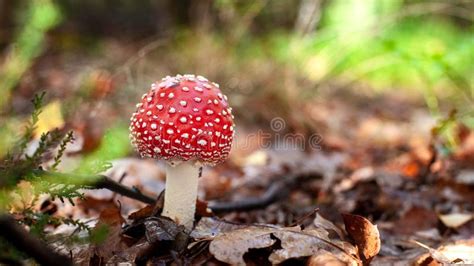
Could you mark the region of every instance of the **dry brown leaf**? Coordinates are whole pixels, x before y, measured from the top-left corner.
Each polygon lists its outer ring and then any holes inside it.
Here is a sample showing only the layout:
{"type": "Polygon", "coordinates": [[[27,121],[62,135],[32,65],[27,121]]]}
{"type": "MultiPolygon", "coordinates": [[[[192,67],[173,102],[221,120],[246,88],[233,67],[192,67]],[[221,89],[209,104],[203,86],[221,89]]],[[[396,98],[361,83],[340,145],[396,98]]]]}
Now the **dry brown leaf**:
{"type": "MultiPolygon", "coordinates": [[[[433,260],[442,264],[455,264],[470,265],[474,264],[474,240],[461,240],[454,243],[442,246],[437,249],[434,249],[422,243],[415,241],[415,243],[429,251],[429,255],[433,260]]],[[[423,257],[427,257],[424,254],[423,257]]]]}
{"type": "Polygon", "coordinates": [[[416,205],[409,208],[398,221],[395,222],[395,232],[402,234],[410,235],[418,231],[428,230],[428,229],[436,227],[438,220],[436,213],[432,210],[427,209],[423,207],[417,206],[416,205]]]}
{"type": "Polygon", "coordinates": [[[129,219],[135,221],[142,220],[152,215],[154,211],[154,206],[150,205],[146,205],[146,206],[132,213],[128,216],[129,219]]]}
{"type": "Polygon", "coordinates": [[[358,264],[355,258],[348,255],[353,253],[356,257],[356,249],[353,245],[344,251],[341,246],[340,241],[334,240],[333,241],[329,240],[327,231],[320,229],[313,229],[301,231],[299,227],[297,228],[285,228],[272,233],[274,236],[281,240],[281,244],[282,248],[274,251],[269,257],[270,262],[273,264],[279,264],[290,258],[295,258],[306,257],[318,254],[322,251],[326,251],[330,253],[335,257],[349,265],[358,265],[358,264]]]}
{"type": "Polygon", "coordinates": [[[238,229],[217,235],[211,243],[209,250],[218,260],[234,265],[245,265],[243,257],[250,249],[256,249],[269,247],[276,243],[275,237],[279,239],[281,243],[281,248],[274,250],[270,255],[268,259],[273,264],[279,264],[289,259],[294,258],[308,257],[317,254],[323,251],[329,252],[339,260],[351,265],[358,265],[359,261],[357,258],[356,248],[348,243],[344,243],[337,240],[330,240],[328,237],[328,232],[322,228],[303,230],[299,227],[280,228],[259,226],[250,226],[250,227],[238,229]]]}
{"type": "Polygon", "coordinates": [[[249,227],[247,228],[239,229],[219,235],[212,241],[209,247],[210,252],[219,260],[234,265],[246,265],[243,256],[251,249],[265,248],[271,246],[277,241],[271,238],[271,233],[278,229],[267,227],[249,227]]]}
{"type": "Polygon", "coordinates": [[[122,239],[122,225],[125,221],[121,215],[119,207],[114,208],[109,208],[102,211],[99,218],[99,222],[95,226],[94,230],[99,230],[105,226],[106,226],[107,230],[107,237],[103,242],[92,247],[92,256],[97,257],[101,261],[107,261],[116,253],[128,247],[122,239]]]}
{"type": "Polygon", "coordinates": [[[374,225],[367,219],[361,216],[357,215],[347,214],[342,214],[346,230],[351,238],[355,241],[355,243],[359,249],[359,253],[364,261],[368,263],[380,252],[381,244],[380,235],[376,225],[374,225]]]}
{"type": "Polygon", "coordinates": [[[198,239],[202,239],[213,238],[222,233],[227,232],[238,229],[245,228],[247,225],[243,225],[229,222],[213,217],[205,217],[200,220],[191,233],[191,237],[198,239]]]}
{"type": "Polygon", "coordinates": [[[334,255],[324,250],[319,250],[316,254],[310,257],[307,263],[308,266],[347,266],[347,263],[346,263],[338,258],[334,255]]]}
{"type": "Polygon", "coordinates": [[[344,235],[341,229],[335,225],[335,224],[321,216],[319,213],[316,213],[316,216],[313,222],[314,225],[318,228],[322,228],[329,231],[331,230],[335,232],[339,237],[342,241],[344,239],[344,235]]]}

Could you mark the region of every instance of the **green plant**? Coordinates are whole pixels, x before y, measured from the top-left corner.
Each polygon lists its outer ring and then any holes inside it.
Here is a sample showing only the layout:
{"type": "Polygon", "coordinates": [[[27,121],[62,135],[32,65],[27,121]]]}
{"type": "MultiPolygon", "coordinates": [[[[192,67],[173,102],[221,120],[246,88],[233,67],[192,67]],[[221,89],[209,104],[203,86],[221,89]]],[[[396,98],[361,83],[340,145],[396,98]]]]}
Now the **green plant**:
{"type": "Polygon", "coordinates": [[[59,10],[56,6],[53,0],[38,0],[34,1],[30,1],[25,13],[23,14],[25,19],[23,26],[13,42],[14,44],[8,57],[0,71],[0,93],[2,96],[0,99],[0,111],[3,107],[7,103],[12,89],[17,85],[22,76],[28,69],[34,60],[42,51],[44,47],[45,34],[61,21],[61,14],[59,10]]]}

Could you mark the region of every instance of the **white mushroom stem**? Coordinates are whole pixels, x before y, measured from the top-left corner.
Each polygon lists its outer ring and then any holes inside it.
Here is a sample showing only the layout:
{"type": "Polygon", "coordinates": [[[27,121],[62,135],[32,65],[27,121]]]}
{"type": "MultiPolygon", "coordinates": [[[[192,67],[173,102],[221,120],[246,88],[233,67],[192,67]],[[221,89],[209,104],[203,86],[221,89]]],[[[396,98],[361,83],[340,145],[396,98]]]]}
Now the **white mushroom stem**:
{"type": "Polygon", "coordinates": [[[200,167],[195,165],[194,162],[183,162],[175,166],[167,164],[166,173],[166,186],[164,203],[164,207],[162,215],[170,218],[179,224],[185,226],[186,229],[191,230],[193,226],[196,204],[198,185],[200,167]]]}

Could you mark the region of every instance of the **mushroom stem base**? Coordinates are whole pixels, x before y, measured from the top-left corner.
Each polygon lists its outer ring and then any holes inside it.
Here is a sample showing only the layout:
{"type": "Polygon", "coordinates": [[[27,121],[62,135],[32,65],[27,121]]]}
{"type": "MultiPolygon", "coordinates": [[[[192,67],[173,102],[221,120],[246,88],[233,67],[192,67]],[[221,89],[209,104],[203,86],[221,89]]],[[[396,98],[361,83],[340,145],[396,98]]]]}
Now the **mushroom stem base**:
{"type": "Polygon", "coordinates": [[[164,207],[162,215],[170,218],[179,224],[184,225],[186,229],[191,230],[193,226],[196,204],[198,186],[199,172],[199,167],[190,162],[184,162],[176,166],[167,165],[166,172],[166,185],[165,192],[164,207]]]}

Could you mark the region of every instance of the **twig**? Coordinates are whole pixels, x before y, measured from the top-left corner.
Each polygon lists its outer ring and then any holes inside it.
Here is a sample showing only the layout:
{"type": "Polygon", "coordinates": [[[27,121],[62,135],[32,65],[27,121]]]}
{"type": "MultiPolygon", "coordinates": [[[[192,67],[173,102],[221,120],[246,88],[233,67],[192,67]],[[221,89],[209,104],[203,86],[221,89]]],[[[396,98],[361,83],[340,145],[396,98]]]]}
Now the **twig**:
{"type": "Polygon", "coordinates": [[[250,198],[238,201],[230,202],[213,202],[209,203],[209,208],[215,213],[221,213],[233,211],[245,211],[263,208],[273,203],[283,199],[287,197],[292,188],[293,188],[299,183],[304,181],[304,180],[315,176],[315,173],[300,173],[296,174],[293,174],[274,182],[268,189],[261,197],[250,198]]]}
{"type": "Polygon", "coordinates": [[[150,196],[144,194],[139,190],[135,188],[132,189],[117,182],[104,175],[100,175],[86,176],[74,174],[55,173],[41,170],[35,170],[34,173],[39,176],[49,177],[50,179],[48,181],[53,183],[68,184],[88,186],[95,189],[108,189],[121,195],[149,204],[154,204],[156,201],[156,199],[150,196]]]}
{"type": "MultiPolygon", "coordinates": [[[[234,211],[245,211],[263,208],[287,197],[291,189],[306,179],[319,175],[318,173],[296,173],[289,175],[274,182],[266,191],[262,196],[253,198],[230,202],[213,202],[209,203],[209,208],[215,213],[222,213],[234,211]]],[[[108,189],[121,195],[149,204],[156,204],[156,198],[143,194],[139,189],[132,189],[117,182],[104,175],[85,176],[74,174],[53,173],[41,170],[37,170],[33,172],[40,176],[50,177],[50,182],[64,184],[72,184],[89,186],[95,189],[108,189]]]]}
{"type": "Polygon", "coordinates": [[[35,259],[41,265],[53,265],[63,266],[72,265],[71,260],[65,256],[57,253],[41,241],[30,234],[20,226],[17,223],[10,215],[2,214],[0,217],[0,236],[2,237],[10,243],[17,249],[35,259]]]}

